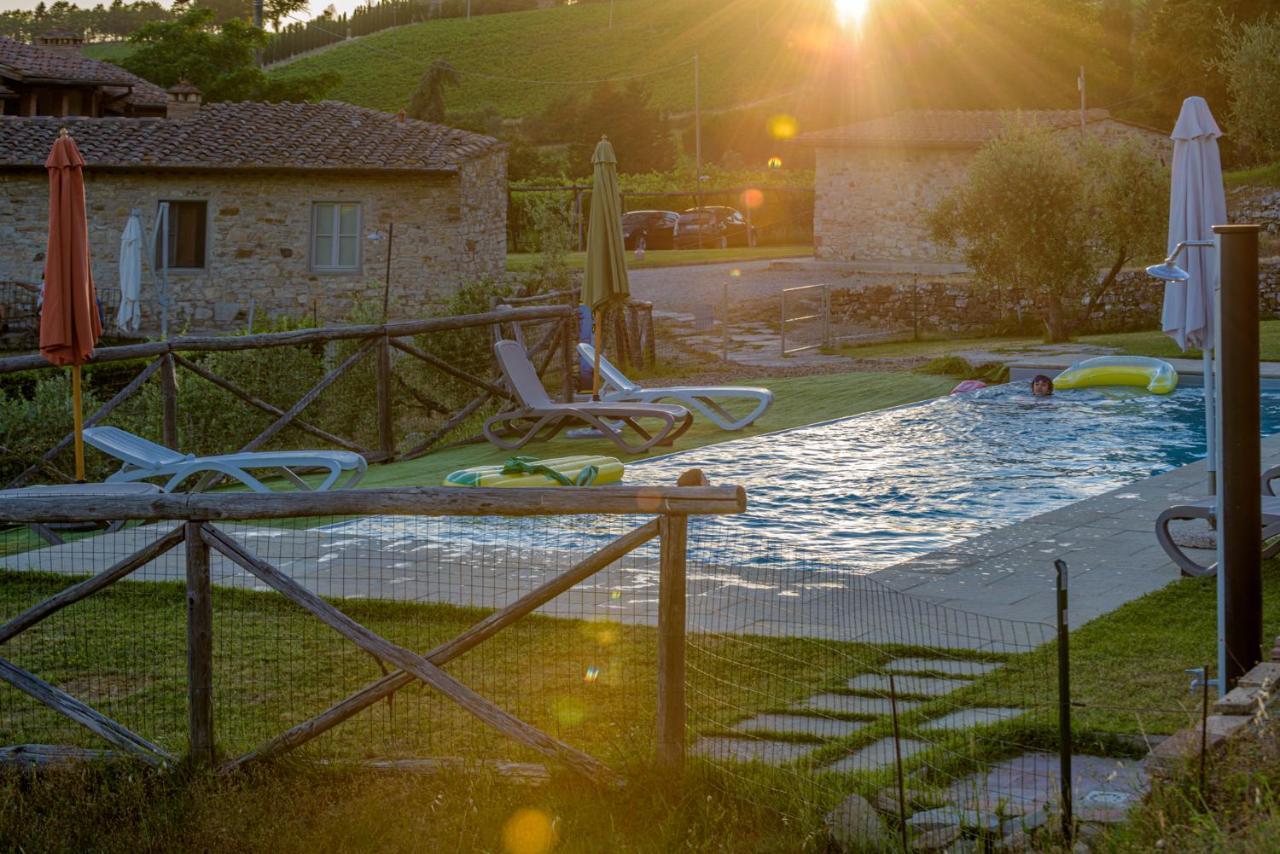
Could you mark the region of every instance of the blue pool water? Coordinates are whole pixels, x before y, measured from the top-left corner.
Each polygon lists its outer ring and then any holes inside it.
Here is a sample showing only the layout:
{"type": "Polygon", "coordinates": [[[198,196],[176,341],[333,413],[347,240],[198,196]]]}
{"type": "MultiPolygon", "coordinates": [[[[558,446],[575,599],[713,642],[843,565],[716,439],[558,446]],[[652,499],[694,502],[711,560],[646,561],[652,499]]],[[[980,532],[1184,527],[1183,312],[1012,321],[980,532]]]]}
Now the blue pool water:
{"type": "MultiPolygon", "coordinates": [[[[702,468],[715,483],[741,483],[748,489],[749,512],[721,523],[741,530],[738,539],[764,563],[781,550],[813,553],[857,571],[880,568],[1202,458],[1205,453],[1203,390],[1185,387],[1166,397],[1135,389],[1109,388],[1066,391],[1049,398],[1033,398],[1024,384],[990,387],[975,393],[944,397],[824,424],[687,451],[628,466],[627,481],[671,484],[685,468],[702,468]]],[[[1266,393],[1261,400],[1264,434],[1280,431],[1280,393],[1266,393]]]]}
{"type": "MultiPolygon", "coordinates": [[[[728,442],[628,464],[626,483],[673,484],[685,469],[702,468],[714,483],[745,485],[750,506],[745,514],[700,521],[689,546],[696,561],[700,552],[723,563],[728,550],[737,565],[767,565],[786,557],[808,556],[853,572],[873,571],[1204,457],[1203,391],[1184,387],[1165,397],[1134,389],[1113,388],[1064,391],[1050,398],[1033,398],[1025,384],[993,386],[975,393],[944,397],[822,424],[728,442]]],[[[359,519],[327,527],[330,532],[383,539],[440,537],[426,522],[402,517],[359,519]]],[[[447,538],[457,546],[521,542],[519,520],[486,519],[451,527],[447,538]]],[[[617,523],[582,518],[573,522],[574,538],[582,544],[602,543],[618,533],[617,523]]],[[[1280,431],[1280,392],[1262,395],[1263,434],[1280,431]]]]}

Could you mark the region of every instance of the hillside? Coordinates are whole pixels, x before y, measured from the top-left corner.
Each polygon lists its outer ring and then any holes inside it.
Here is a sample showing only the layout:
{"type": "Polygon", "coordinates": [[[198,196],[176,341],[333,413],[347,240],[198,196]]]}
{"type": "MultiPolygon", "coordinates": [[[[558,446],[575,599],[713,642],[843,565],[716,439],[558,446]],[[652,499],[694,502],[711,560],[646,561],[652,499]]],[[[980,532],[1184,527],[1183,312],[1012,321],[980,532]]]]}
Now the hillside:
{"type": "Polygon", "coordinates": [[[566,94],[581,93],[590,86],[540,85],[519,80],[574,81],[668,70],[646,78],[653,88],[655,104],[666,110],[687,111],[693,108],[693,54],[701,55],[703,107],[713,108],[789,92],[809,77],[815,59],[806,38],[825,27],[828,4],[806,0],[784,3],[763,0],[615,0],[613,28],[608,28],[608,3],[579,4],[542,10],[463,19],[445,19],[383,31],[277,67],[273,76],[335,71],[343,81],[330,97],[392,112],[406,105],[429,63],[443,57],[463,73],[463,85],[447,94],[450,109],[465,112],[492,105],[505,117],[527,116],[566,94]]]}

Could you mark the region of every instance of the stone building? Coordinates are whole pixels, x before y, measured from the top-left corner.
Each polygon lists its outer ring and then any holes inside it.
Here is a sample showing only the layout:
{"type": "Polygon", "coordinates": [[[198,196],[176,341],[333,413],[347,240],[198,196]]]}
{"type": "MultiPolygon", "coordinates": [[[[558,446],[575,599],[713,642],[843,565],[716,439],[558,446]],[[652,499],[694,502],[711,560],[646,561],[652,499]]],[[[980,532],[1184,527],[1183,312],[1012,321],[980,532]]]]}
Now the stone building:
{"type": "MultiPolygon", "coordinates": [[[[965,177],[969,162],[979,147],[997,137],[1008,122],[1015,119],[1048,126],[1056,133],[1080,134],[1080,111],[937,111],[904,112],[843,127],[800,135],[797,141],[816,149],[814,228],[815,255],[822,259],[891,261],[921,264],[952,262],[952,254],[929,239],[926,214],[965,177]]],[[[1138,139],[1151,146],[1153,154],[1167,162],[1173,147],[1167,133],[1113,118],[1106,110],[1096,109],[1085,112],[1085,132],[1100,139],[1138,139]]]]}
{"type": "Polygon", "coordinates": [[[167,239],[145,254],[142,299],[144,331],[159,328],[159,268],[167,261],[171,330],[231,329],[243,325],[252,306],[258,318],[283,315],[339,322],[361,298],[379,309],[388,270],[393,317],[413,317],[435,310],[464,282],[503,275],[505,259],[506,150],[497,139],[335,102],[310,104],[222,103],[203,105],[195,88],[181,85],[170,90],[164,118],[0,116],[0,281],[40,282],[47,234],[48,192],[44,162],[60,128],[66,127],[84,156],[93,274],[100,293],[117,290],[121,235],[131,211],[139,211],[146,234],[154,232],[163,202],[168,210],[167,239]]]}
{"type": "Polygon", "coordinates": [[[164,116],[166,108],[166,94],[163,89],[113,64],[82,56],[83,38],[79,33],[52,31],[37,37],[33,45],[0,36],[0,114],[23,116],[51,115],[56,116],[164,116]]]}

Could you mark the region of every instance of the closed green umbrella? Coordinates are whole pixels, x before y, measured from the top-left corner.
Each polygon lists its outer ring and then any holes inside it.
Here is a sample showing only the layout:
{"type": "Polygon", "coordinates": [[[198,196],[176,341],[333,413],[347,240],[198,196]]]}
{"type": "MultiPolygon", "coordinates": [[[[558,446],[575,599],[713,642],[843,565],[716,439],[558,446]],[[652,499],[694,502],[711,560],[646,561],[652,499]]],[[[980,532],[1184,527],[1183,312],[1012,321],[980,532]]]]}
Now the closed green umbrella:
{"type": "Polygon", "coordinates": [[[593,154],[593,186],[590,209],[585,275],[582,294],[583,302],[593,313],[595,362],[593,376],[593,398],[599,398],[601,335],[603,311],[624,302],[630,297],[622,229],[622,206],[616,171],[616,156],[606,136],[601,138],[593,154]]]}

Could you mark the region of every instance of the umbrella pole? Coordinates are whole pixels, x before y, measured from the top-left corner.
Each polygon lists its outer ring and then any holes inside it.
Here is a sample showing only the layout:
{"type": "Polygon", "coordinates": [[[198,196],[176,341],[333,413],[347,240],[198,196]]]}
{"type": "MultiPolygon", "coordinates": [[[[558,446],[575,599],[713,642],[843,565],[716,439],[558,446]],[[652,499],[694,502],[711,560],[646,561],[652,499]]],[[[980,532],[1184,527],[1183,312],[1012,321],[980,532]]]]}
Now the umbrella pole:
{"type": "Polygon", "coordinates": [[[592,398],[597,403],[600,399],[601,375],[600,365],[602,337],[601,331],[602,323],[602,311],[595,311],[593,315],[593,348],[594,356],[592,398]]]}
{"type": "Polygon", "coordinates": [[[75,478],[78,483],[85,482],[85,468],[83,438],[83,425],[81,379],[81,366],[77,364],[72,364],[72,395],[74,434],[75,478]]]}

